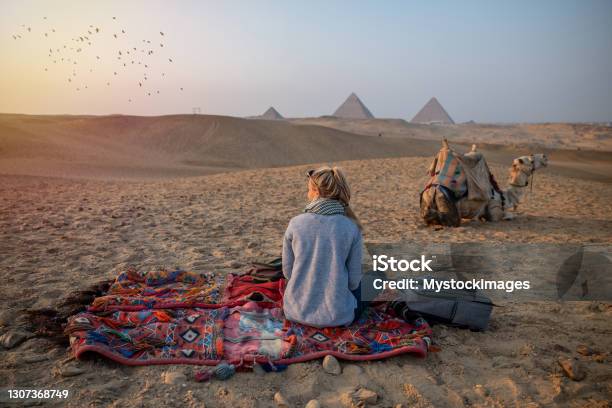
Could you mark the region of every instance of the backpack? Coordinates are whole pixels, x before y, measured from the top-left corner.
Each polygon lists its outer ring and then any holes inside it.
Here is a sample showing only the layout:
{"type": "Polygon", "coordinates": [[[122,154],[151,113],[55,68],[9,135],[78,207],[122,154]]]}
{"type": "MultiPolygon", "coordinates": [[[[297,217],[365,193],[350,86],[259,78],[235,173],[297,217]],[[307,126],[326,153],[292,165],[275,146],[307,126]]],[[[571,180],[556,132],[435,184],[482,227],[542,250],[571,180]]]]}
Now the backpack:
{"type": "Polygon", "coordinates": [[[399,316],[409,321],[420,315],[431,323],[438,323],[461,328],[467,328],[473,331],[485,331],[488,325],[494,304],[491,299],[476,290],[442,290],[438,292],[432,289],[423,289],[423,281],[426,277],[418,278],[419,284],[419,289],[402,291],[403,300],[393,302],[391,306],[399,316]]]}
{"type": "Polygon", "coordinates": [[[268,262],[252,262],[248,270],[243,275],[250,275],[255,283],[271,282],[276,281],[283,278],[282,267],[282,258],[276,258],[268,262]]]}

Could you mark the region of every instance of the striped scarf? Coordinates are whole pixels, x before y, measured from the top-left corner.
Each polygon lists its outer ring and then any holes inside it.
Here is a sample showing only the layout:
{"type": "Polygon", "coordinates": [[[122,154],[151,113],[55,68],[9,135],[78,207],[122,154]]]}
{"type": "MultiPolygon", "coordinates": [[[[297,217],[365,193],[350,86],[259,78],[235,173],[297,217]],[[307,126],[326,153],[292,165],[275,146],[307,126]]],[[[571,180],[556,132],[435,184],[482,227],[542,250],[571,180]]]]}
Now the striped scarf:
{"type": "Polygon", "coordinates": [[[322,215],[345,215],[345,208],[340,201],[326,198],[320,198],[315,200],[314,200],[307,205],[304,210],[305,213],[312,213],[322,215]]]}

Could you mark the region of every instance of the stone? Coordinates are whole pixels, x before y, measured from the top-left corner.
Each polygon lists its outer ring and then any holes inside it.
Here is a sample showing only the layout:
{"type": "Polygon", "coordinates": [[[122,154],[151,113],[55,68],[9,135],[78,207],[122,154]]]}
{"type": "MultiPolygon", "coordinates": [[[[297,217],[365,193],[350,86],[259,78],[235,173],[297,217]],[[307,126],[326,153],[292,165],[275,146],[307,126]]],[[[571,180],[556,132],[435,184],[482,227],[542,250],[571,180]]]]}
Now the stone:
{"type": "Polygon", "coordinates": [[[1,311],[0,312],[0,326],[9,326],[14,318],[14,312],[10,310],[3,310],[1,311]]]}
{"type": "Polygon", "coordinates": [[[593,360],[599,363],[604,363],[606,360],[606,356],[608,356],[604,353],[600,353],[592,356],[593,360]]]}
{"type": "Polygon", "coordinates": [[[338,361],[335,357],[331,355],[327,355],[323,360],[322,367],[325,372],[333,375],[337,375],[341,374],[342,370],[342,369],[338,361]]]}
{"type": "Polygon", "coordinates": [[[305,408],[321,408],[321,405],[318,400],[314,399],[309,401],[308,402],[305,406],[305,408]]]}
{"type": "Polygon", "coordinates": [[[39,362],[48,360],[48,356],[47,356],[43,354],[33,354],[31,355],[27,355],[23,357],[22,362],[26,364],[38,363],[39,362]]]}
{"type": "Polygon", "coordinates": [[[19,330],[10,330],[1,336],[0,337],[0,345],[6,349],[10,349],[15,347],[22,343],[29,338],[33,337],[33,334],[25,331],[19,330]]]}
{"type": "Polygon", "coordinates": [[[596,352],[596,351],[585,345],[578,345],[576,349],[577,353],[584,356],[590,356],[597,353],[596,352]]]}
{"type": "Polygon", "coordinates": [[[579,381],[583,380],[586,376],[586,374],[579,363],[579,362],[563,358],[559,358],[558,363],[561,367],[565,376],[574,381],[579,381]]]}
{"type": "Polygon", "coordinates": [[[277,407],[286,408],[290,407],[289,403],[288,402],[281,392],[276,392],[274,396],[274,401],[277,407]]]}
{"type": "Polygon", "coordinates": [[[354,401],[352,393],[346,392],[340,393],[339,400],[342,406],[347,407],[355,407],[355,401],[354,401]]]}
{"type": "Polygon", "coordinates": [[[353,398],[359,402],[363,402],[367,404],[375,404],[378,398],[378,397],[377,393],[371,390],[364,388],[360,388],[353,393],[353,398]]]}
{"type": "Polygon", "coordinates": [[[85,371],[85,370],[76,366],[72,365],[68,365],[60,369],[59,374],[63,377],[72,377],[80,375],[86,372],[85,371]]]}
{"type": "Polygon", "coordinates": [[[566,353],[570,353],[570,350],[566,347],[560,344],[554,344],[553,346],[553,350],[556,351],[566,353]]]}
{"type": "Polygon", "coordinates": [[[165,384],[176,385],[186,383],[187,381],[185,374],[179,371],[167,371],[161,374],[162,378],[162,379],[165,384]]]}

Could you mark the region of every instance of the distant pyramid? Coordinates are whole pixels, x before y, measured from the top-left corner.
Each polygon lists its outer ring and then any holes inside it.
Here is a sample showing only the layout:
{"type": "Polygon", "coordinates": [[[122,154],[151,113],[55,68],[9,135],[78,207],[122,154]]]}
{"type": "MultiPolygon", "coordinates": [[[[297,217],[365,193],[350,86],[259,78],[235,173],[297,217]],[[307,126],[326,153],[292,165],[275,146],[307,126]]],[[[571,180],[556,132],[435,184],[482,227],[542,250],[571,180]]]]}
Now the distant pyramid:
{"type": "Polygon", "coordinates": [[[373,119],[374,117],[367,107],[363,103],[355,93],[351,93],[344,103],[334,112],[333,116],[342,118],[357,119],[373,119]]]}
{"type": "Polygon", "coordinates": [[[265,113],[258,117],[259,119],[274,120],[282,120],[286,119],[273,107],[270,107],[265,113]]]}
{"type": "Polygon", "coordinates": [[[436,124],[452,124],[456,123],[453,120],[442,106],[434,96],[427,103],[415,116],[411,121],[411,123],[436,124]]]}

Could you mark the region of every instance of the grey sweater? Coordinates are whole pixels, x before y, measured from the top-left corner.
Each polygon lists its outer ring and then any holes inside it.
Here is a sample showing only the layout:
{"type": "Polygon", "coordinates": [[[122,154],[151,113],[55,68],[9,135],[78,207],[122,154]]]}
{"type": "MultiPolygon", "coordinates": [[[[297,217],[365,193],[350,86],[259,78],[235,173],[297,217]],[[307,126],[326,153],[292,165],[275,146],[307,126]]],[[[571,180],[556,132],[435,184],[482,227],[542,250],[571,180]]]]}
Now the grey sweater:
{"type": "Polygon", "coordinates": [[[362,235],[356,224],[344,215],[323,215],[307,213],[294,217],[290,222],[284,237],[282,258],[283,272],[288,281],[284,296],[284,311],[286,319],[317,327],[329,327],[345,325],[351,323],[354,317],[354,310],[357,305],[356,299],[350,291],[357,288],[361,279],[362,235]]]}

